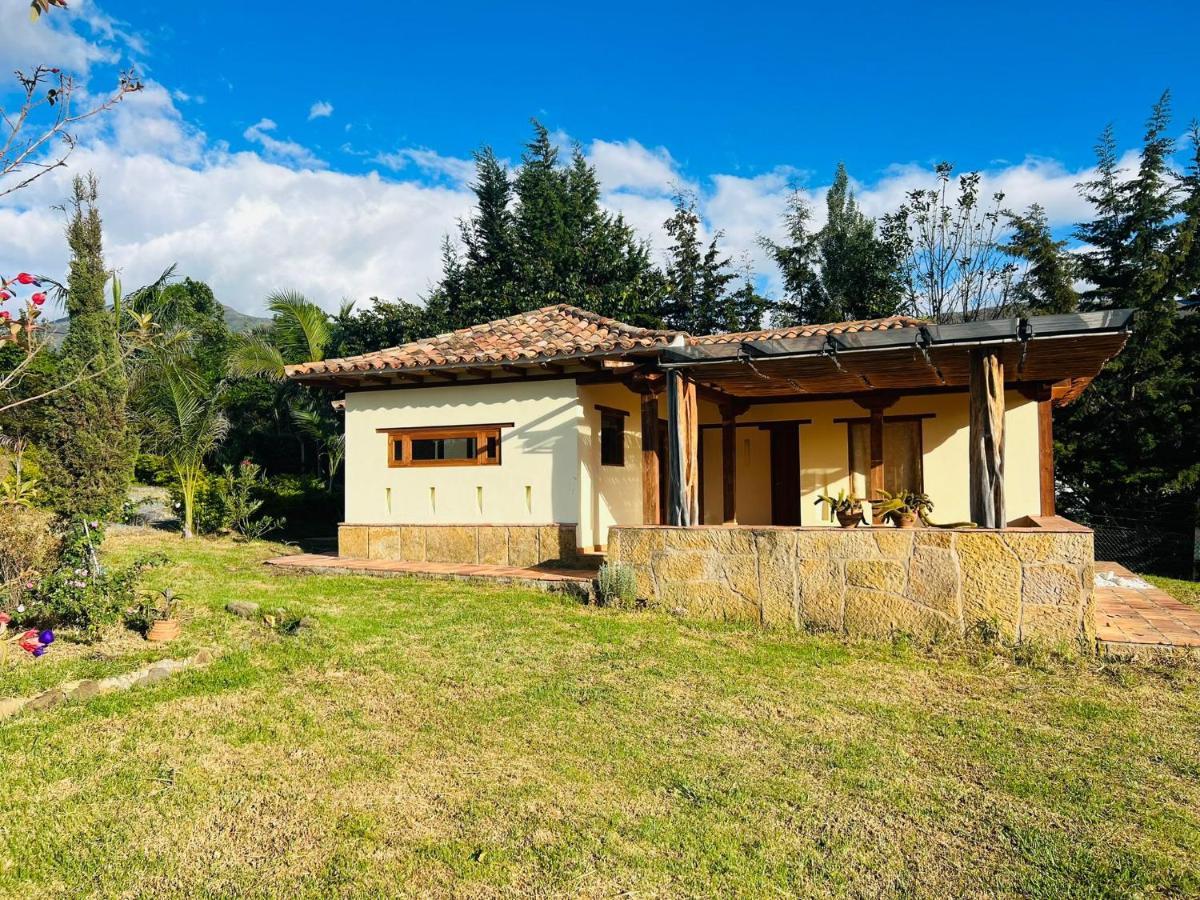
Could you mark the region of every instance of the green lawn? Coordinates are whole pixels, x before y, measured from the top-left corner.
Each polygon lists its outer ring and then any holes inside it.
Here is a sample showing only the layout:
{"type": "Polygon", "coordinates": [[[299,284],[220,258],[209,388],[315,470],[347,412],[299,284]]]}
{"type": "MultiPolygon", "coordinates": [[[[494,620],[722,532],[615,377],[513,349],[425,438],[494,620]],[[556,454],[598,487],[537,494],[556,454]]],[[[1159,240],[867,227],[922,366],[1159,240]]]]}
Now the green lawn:
{"type": "Polygon", "coordinates": [[[1200,608],[1200,582],[1159,576],[1144,576],[1147,580],[1182,602],[1200,608]]]}
{"type": "MultiPolygon", "coordinates": [[[[456,583],[282,574],[259,565],[278,547],[135,533],[110,540],[110,559],[165,548],[177,561],[149,577],[184,594],[190,618],[172,656],[206,645],[222,651],[216,663],[150,687],[0,723],[0,765],[7,797],[0,819],[0,895],[196,896],[523,895],[1087,896],[1183,895],[1200,893],[1200,677],[1189,667],[1154,669],[1053,660],[1023,665],[1000,653],[939,651],[681,621],[664,615],[588,608],[560,596],[456,583]],[[313,636],[287,638],[221,611],[231,598],[289,605],[320,620],[313,636]]],[[[0,673],[0,697],[75,677],[126,670],[162,652],[139,649],[116,659],[53,656],[0,673]]]]}

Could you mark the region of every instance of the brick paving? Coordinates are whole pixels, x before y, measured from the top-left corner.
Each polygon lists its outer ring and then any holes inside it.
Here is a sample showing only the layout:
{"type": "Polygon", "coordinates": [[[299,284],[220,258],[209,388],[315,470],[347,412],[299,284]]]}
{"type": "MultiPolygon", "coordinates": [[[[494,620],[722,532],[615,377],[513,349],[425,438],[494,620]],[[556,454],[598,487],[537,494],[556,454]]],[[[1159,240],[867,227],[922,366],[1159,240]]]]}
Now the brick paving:
{"type": "Polygon", "coordinates": [[[575,583],[589,584],[595,577],[595,570],[541,567],[519,567],[479,564],[424,563],[339,557],[335,554],[299,554],[267,560],[267,564],[279,568],[308,571],[353,572],[383,575],[413,575],[453,579],[457,578],[514,582],[540,583],[548,586],[575,583]]]}
{"type": "MultiPolygon", "coordinates": [[[[1172,597],[1161,589],[1151,586],[1147,588],[1119,587],[1096,587],[1096,608],[1097,640],[1103,649],[1136,653],[1141,650],[1180,650],[1195,653],[1200,651],[1200,611],[1172,597]]],[[[1139,577],[1116,563],[1096,562],[1096,572],[1112,573],[1125,578],[1139,577]]]]}

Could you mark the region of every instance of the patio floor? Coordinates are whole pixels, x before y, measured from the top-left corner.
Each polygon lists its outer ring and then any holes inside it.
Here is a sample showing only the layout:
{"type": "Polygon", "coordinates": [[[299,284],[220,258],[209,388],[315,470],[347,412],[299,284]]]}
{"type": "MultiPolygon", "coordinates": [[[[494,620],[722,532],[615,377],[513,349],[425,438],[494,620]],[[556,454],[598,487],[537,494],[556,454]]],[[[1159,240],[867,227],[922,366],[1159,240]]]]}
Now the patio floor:
{"type": "Polygon", "coordinates": [[[270,559],[267,564],[278,568],[322,572],[360,572],[374,575],[395,576],[407,575],[447,579],[494,581],[505,583],[521,583],[550,588],[574,584],[589,587],[596,574],[595,569],[544,567],[519,567],[479,564],[421,563],[397,561],[340,557],[335,553],[308,553],[270,559]]]}
{"type": "MultiPolygon", "coordinates": [[[[1179,601],[1160,589],[1150,586],[1145,588],[1133,587],[1096,587],[1096,638],[1101,650],[1124,655],[1146,653],[1183,651],[1200,655],[1200,610],[1179,601]]],[[[1098,573],[1112,573],[1121,578],[1139,578],[1120,564],[1097,561],[1094,567],[1098,573]]]]}

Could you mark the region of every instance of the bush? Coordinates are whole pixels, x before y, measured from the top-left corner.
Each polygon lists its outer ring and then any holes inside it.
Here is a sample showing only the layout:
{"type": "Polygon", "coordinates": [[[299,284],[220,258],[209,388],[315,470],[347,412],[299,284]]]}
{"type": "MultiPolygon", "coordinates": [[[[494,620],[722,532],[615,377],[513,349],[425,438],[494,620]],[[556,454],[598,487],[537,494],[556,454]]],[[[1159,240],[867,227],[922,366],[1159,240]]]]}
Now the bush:
{"type": "Polygon", "coordinates": [[[61,540],[53,531],[53,517],[47,512],[15,504],[0,504],[0,587],[3,591],[2,605],[15,609],[44,573],[57,567],[61,549],[61,540]]]}
{"type": "MultiPolygon", "coordinates": [[[[235,534],[250,538],[259,538],[269,532],[282,528],[285,522],[284,518],[262,514],[264,485],[259,466],[247,460],[236,466],[225,466],[221,474],[205,474],[196,493],[194,509],[194,531],[198,534],[235,534]]],[[[177,509],[182,507],[182,494],[178,484],[173,484],[170,491],[171,500],[177,509]]]]}
{"type": "Polygon", "coordinates": [[[287,535],[299,537],[334,535],[343,514],[342,493],[330,491],[324,479],[309,475],[280,475],[261,481],[255,488],[255,497],[262,501],[261,514],[288,522],[287,535]]]}
{"type": "Polygon", "coordinates": [[[614,564],[604,563],[599,568],[597,581],[599,601],[601,605],[628,608],[636,604],[636,580],[633,568],[626,564],[614,564]]]}
{"type": "Polygon", "coordinates": [[[134,473],[135,481],[142,484],[166,487],[171,486],[175,480],[175,475],[164,456],[155,454],[139,453],[135,462],[134,473]]]}

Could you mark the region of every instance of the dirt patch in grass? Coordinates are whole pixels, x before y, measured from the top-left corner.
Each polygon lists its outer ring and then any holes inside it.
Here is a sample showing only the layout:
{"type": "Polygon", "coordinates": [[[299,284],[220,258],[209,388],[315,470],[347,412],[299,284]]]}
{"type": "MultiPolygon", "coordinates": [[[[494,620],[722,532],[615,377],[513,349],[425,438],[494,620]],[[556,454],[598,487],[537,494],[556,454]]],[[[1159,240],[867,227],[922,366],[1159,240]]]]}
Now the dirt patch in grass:
{"type": "Polygon", "coordinates": [[[222,651],[213,665],[149,687],[0,725],[0,752],[8,785],[28,785],[53,804],[53,814],[6,816],[0,826],[0,894],[335,896],[559,895],[1064,896],[1186,895],[1200,890],[1200,765],[1194,739],[1200,724],[1200,681],[1192,669],[1118,667],[1087,659],[1045,657],[1028,666],[1001,652],[920,648],[681,621],[665,615],[586,608],[543,593],[445,582],[267,574],[260,561],[281,551],[279,546],[121,534],[105,551],[115,558],[163,548],[177,561],[149,577],[182,593],[190,616],[184,640],[211,643],[222,651]],[[319,621],[315,634],[291,639],[222,612],[230,598],[288,607],[319,621]]]}

